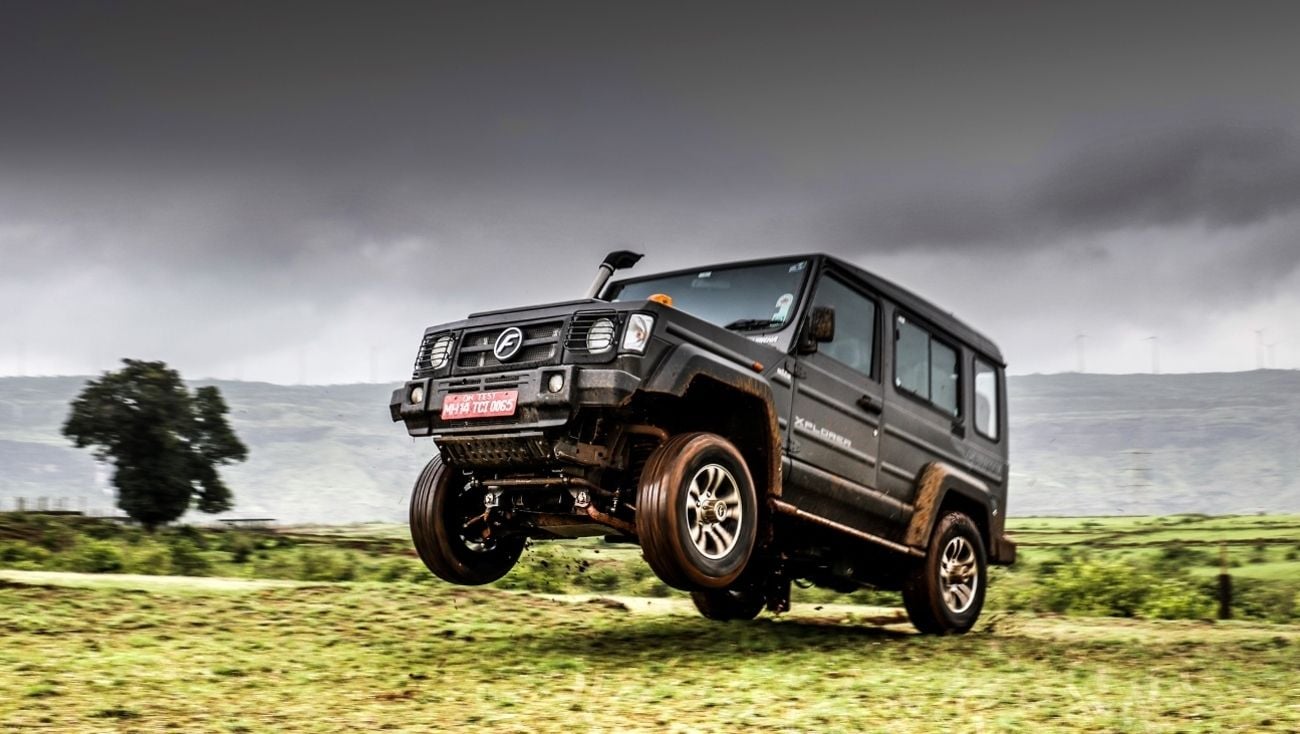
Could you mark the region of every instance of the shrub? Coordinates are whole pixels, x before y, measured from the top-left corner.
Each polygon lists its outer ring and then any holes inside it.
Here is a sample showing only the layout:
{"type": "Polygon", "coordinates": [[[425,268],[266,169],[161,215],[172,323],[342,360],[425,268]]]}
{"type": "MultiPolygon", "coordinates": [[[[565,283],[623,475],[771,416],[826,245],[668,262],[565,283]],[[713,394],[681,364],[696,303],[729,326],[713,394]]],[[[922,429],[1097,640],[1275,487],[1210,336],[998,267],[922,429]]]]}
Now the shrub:
{"type": "Polygon", "coordinates": [[[1194,566],[1214,565],[1214,555],[1210,552],[1201,548],[1190,547],[1183,543],[1174,542],[1166,545],[1162,548],[1155,561],[1156,565],[1163,568],[1178,570],[1194,566]]]}
{"type": "Polygon", "coordinates": [[[1206,619],[1212,616],[1216,607],[1214,596],[1202,588],[1181,579],[1167,579],[1160,582],[1151,589],[1140,610],[1140,616],[1149,618],[1166,619],[1206,619]]]}
{"type": "Polygon", "coordinates": [[[283,579],[295,579],[299,578],[300,565],[289,555],[285,553],[271,553],[254,559],[251,575],[260,578],[283,579]]]}
{"type": "Polygon", "coordinates": [[[1239,618],[1264,620],[1283,623],[1300,621],[1300,604],[1297,599],[1300,594],[1300,583],[1292,582],[1272,582],[1255,579],[1233,578],[1233,614],[1239,618]]]}
{"type": "Polygon", "coordinates": [[[171,538],[169,544],[169,557],[171,573],[182,575],[200,576],[205,575],[211,571],[212,564],[186,536],[180,535],[171,538]]]}
{"type": "Polygon", "coordinates": [[[231,561],[236,564],[243,564],[247,563],[257,547],[256,541],[242,534],[231,534],[223,544],[223,549],[230,554],[231,561]]]}
{"type": "Polygon", "coordinates": [[[1047,611],[1100,616],[1135,616],[1144,603],[1153,578],[1129,565],[1110,559],[1082,559],[1052,568],[1050,574],[1041,578],[1041,600],[1047,611]]]}
{"type": "Polygon", "coordinates": [[[66,551],[74,547],[77,542],[77,533],[64,524],[52,521],[48,518],[41,518],[39,522],[35,524],[39,532],[39,545],[52,552],[66,551]]]}
{"type": "Polygon", "coordinates": [[[117,573],[123,570],[124,564],[120,552],[113,546],[101,541],[88,541],[81,544],[70,556],[68,560],[69,567],[75,571],[90,573],[117,573]]]}
{"type": "Polygon", "coordinates": [[[130,555],[126,564],[126,570],[131,573],[150,575],[166,575],[171,572],[170,561],[170,554],[167,548],[155,545],[133,548],[134,552],[130,555]]]}
{"type": "Polygon", "coordinates": [[[396,559],[386,562],[380,569],[378,577],[380,581],[387,582],[396,582],[405,580],[410,574],[411,568],[411,564],[404,560],[396,559]]]}
{"type": "Polygon", "coordinates": [[[51,557],[51,552],[42,547],[22,541],[0,542],[0,566],[31,570],[42,569],[51,557]]]}
{"type": "MultiPolygon", "coordinates": [[[[1179,565],[1173,569],[1166,567],[1167,558],[1148,564],[1125,562],[1112,558],[1093,558],[1081,556],[1067,561],[1045,563],[1038,567],[1036,583],[1028,589],[1021,589],[1008,600],[1008,608],[1028,608],[1040,611],[1097,616],[1172,618],[1207,618],[1214,610],[1214,595],[1206,589],[1192,582],[1179,565]]],[[[1181,552],[1175,551],[1174,558],[1186,558],[1181,552]]]]}
{"type": "Polygon", "coordinates": [[[1254,564],[1265,563],[1267,559],[1268,548],[1266,544],[1261,543],[1253,546],[1249,563],[1254,564]]]}
{"type": "Polygon", "coordinates": [[[298,571],[295,578],[305,581],[349,581],[357,579],[358,565],[355,554],[348,552],[337,553],[313,548],[302,548],[297,555],[298,571]]]}
{"type": "Polygon", "coordinates": [[[169,535],[174,539],[187,541],[193,546],[200,550],[209,550],[208,537],[201,531],[193,526],[181,525],[170,529],[169,535]]]}

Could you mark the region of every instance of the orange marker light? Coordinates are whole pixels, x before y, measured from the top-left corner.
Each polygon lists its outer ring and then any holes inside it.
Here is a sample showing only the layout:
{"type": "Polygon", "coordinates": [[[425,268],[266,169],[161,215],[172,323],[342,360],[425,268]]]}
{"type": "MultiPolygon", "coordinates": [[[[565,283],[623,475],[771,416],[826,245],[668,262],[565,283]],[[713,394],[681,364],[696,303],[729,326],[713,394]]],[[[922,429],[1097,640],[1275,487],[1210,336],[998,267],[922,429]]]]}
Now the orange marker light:
{"type": "Polygon", "coordinates": [[[673,299],[669,295],[661,293],[657,293],[648,297],[647,300],[655,302],[665,306],[672,307],[673,305],[673,299]]]}

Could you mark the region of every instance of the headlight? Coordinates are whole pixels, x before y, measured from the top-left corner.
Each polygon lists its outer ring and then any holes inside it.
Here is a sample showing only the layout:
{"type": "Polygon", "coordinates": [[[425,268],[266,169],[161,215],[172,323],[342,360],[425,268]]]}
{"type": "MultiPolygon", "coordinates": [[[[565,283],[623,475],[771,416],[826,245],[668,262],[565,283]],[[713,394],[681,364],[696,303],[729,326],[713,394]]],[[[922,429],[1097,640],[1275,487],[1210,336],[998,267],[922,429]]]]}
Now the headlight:
{"type": "Polygon", "coordinates": [[[588,352],[592,354],[599,354],[608,351],[614,344],[616,328],[614,321],[607,318],[598,318],[588,329],[586,337],[586,347],[588,352]]]}
{"type": "Polygon", "coordinates": [[[622,342],[621,347],[623,351],[638,353],[644,353],[653,330],[655,318],[648,314],[634,313],[629,318],[622,342]]]}
{"type": "Polygon", "coordinates": [[[430,347],[429,358],[430,368],[436,370],[446,366],[449,360],[453,341],[451,335],[444,335],[437,338],[430,347]]]}

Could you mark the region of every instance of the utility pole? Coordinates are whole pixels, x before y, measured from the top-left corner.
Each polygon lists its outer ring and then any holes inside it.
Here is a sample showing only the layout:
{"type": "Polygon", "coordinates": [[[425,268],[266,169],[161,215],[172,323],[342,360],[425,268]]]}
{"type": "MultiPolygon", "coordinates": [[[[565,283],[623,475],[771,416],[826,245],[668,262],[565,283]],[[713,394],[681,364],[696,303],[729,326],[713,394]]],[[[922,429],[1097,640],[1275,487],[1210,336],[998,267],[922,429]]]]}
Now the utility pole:
{"type": "Polygon", "coordinates": [[[1077,353],[1077,371],[1080,373],[1086,373],[1085,347],[1085,342],[1087,335],[1083,333],[1078,333],[1075,338],[1077,353]]]}
{"type": "Polygon", "coordinates": [[[1158,341],[1158,336],[1153,335],[1146,338],[1151,344],[1152,374],[1159,374],[1158,341]]]}
{"type": "Polygon", "coordinates": [[[1257,368],[1262,370],[1264,367],[1264,329],[1256,329],[1254,332],[1256,336],[1257,368]]]}

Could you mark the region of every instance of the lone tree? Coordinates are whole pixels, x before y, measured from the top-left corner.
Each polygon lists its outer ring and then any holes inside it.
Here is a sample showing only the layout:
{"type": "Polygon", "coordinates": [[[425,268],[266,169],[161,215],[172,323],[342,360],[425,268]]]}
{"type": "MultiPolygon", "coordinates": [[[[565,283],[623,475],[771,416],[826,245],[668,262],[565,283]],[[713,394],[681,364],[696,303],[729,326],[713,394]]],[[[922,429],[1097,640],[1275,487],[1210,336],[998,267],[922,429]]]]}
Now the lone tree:
{"type": "Polygon", "coordinates": [[[247,459],[247,448],[238,440],[225,417],[229,411],[216,387],[200,387],[192,395],[177,372],[164,363],[124,359],[124,368],[91,381],[73,402],[62,432],[80,448],[92,446],[97,458],[114,462],[114,483],[118,490],[118,507],[148,530],[180,518],[192,503],[203,513],[216,513],[232,508],[232,494],[217,473],[216,467],[247,459]]]}

